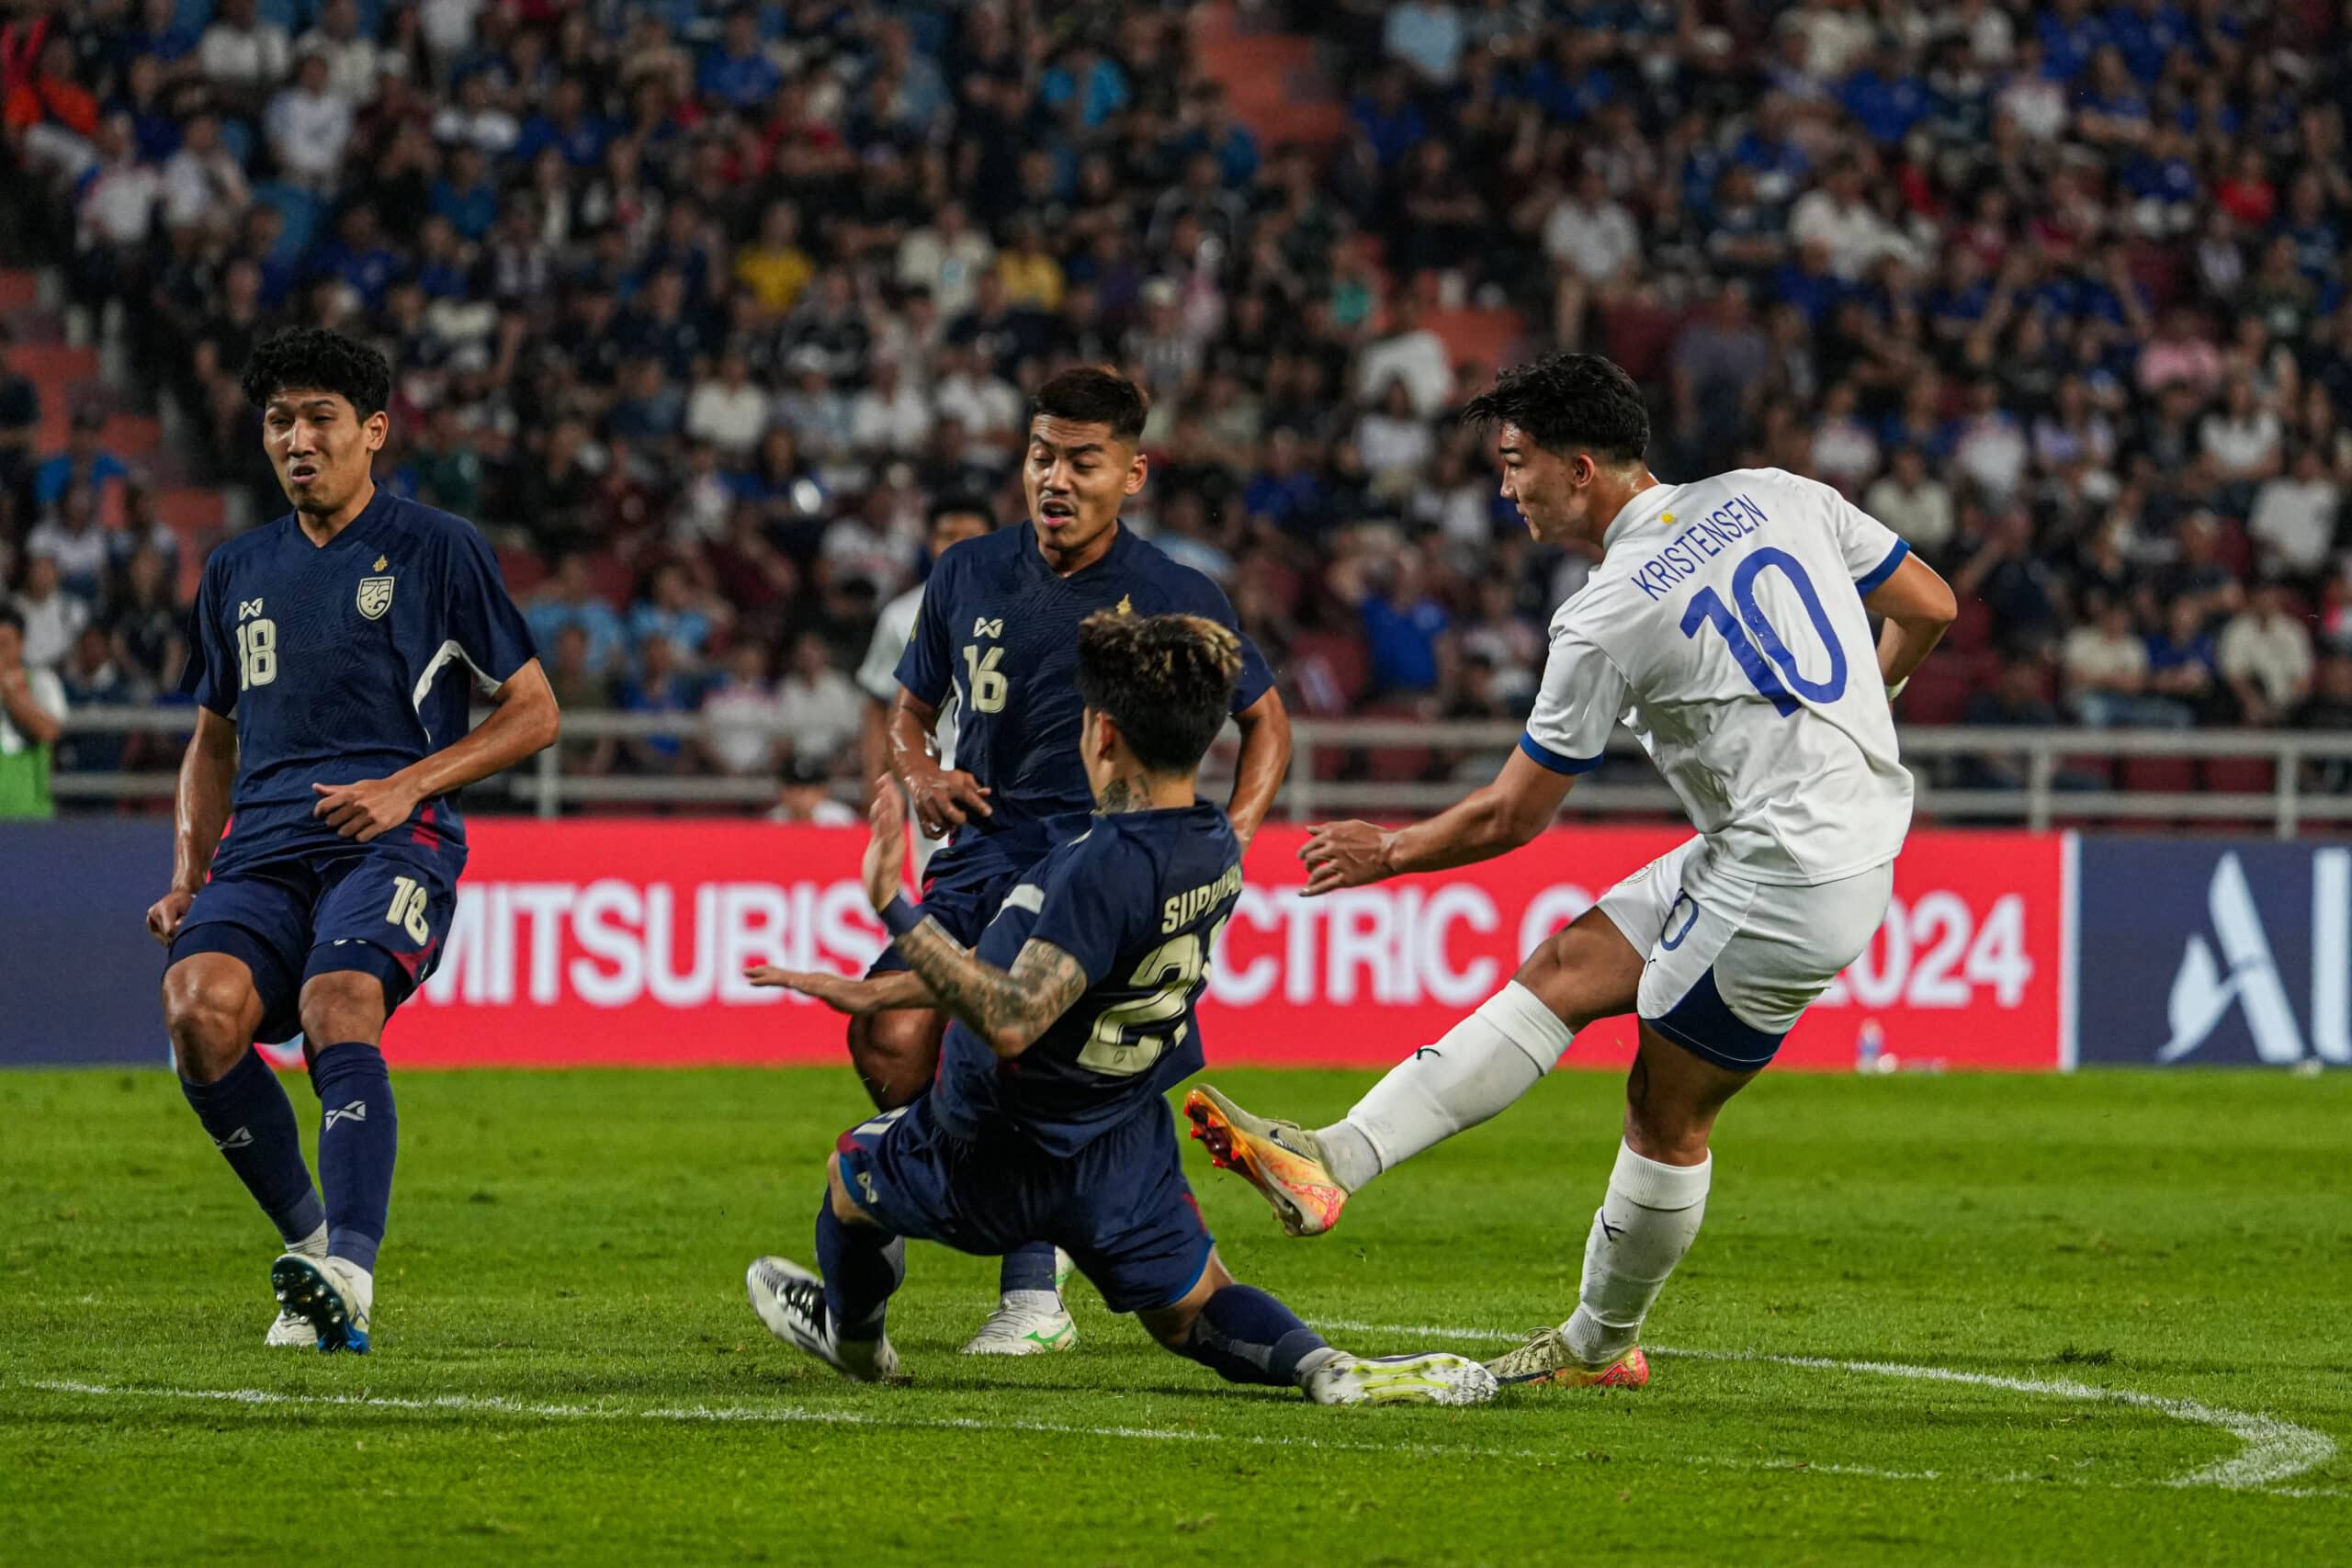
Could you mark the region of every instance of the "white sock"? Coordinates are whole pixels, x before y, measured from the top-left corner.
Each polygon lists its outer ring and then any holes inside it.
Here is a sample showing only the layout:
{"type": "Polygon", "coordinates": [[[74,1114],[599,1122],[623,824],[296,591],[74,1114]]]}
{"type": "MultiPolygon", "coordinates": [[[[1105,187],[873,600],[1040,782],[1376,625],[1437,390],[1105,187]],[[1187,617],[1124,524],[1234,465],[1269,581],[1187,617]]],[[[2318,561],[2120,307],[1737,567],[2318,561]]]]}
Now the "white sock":
{"type": "Polygon", "coordinates": [[[373,1277],[371,1271],[361,1268],[345,1258],[335,1258],[348,1291],[355,1297],[358,1314],[363,1316],[372,1315],[373,1277]]]}
{"type": "Polygon", "coordinates": [[[1423,1047],[1388,1072],[1339,1123],[1317,1132],[1330,1173],[1351,1192],[1376,1175],[1450,1136],[1493,1117],[1532,1088],[1568,1048],[1573,1032],[1528,988],[1513,980],[1458,1023],[1433,1046],[1423,1047]]]}
{"type": "Polygon", "coordinates": [[[1578,1304],[1562,1331],[1573,1354],[1589,1366],[1599,1368],[1634,1345],[1648,1309],[1701,1228],[1711,1179],[1712,1155],[1696,1166],[1679,1167],[1654,1161],[1622,1145],[1602,1205],[1596,1213],[1587,1245],[1578,1304]]]}
{"type": "Polygon", "coordinates": [[[322,1222],[309,1235],[284,1244],[284,1251],[311,1258],[323,1259],[328,1254],[328,1227],[322,1222]]]}

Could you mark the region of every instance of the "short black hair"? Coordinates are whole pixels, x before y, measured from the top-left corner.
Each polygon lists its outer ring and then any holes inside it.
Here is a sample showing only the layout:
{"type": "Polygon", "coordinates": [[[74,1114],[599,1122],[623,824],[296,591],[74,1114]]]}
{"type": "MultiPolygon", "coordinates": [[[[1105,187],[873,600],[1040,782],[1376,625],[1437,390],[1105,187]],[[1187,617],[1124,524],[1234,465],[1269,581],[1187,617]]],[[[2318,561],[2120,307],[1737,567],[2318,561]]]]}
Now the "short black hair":
{"type": "Polygon", "coordinates": [[[1159,774],[1189,773],[1199,765],[1226,720],[1242,663],[1240,642],[1234,631],[1204,617],[1179,613],[1148,616],[1107,609],[1089,615],[1080,626],[1076,683],[1087,709],[1108,714],[1144,768],[1159,774]]]}
{"type": "Polygon", "coordinates": [[[1103,367],[1080,367],[1059,372],[1045,381],[1032,397],[1030,418],[1049,417],[1078,423],[1106,424],[1116,439],[1133,446],[1142,436],[1150,404],[1140,386],[1114,370],[1103,367]]]}
{"type": "Polygon", "coordinates": [[[17,630],[20,637],[26,633],[26,621],[23,613],[11,603],[0,600],[0,626],[10,626],[17,630]]]}
{"type": "Polygon", "coordinates": [[[254,348],[244,368],[240,385],[249,403],[260,409],[283,391],[315,389],[345,397],[362,420],[388,408],[390,393],[390,368],[383,355],[368,344],[323,327],[297,327],[277,333],[254,348]]]}
{"type": "Polygon", "coordinates": [[[1562,352],[1498,373],[1491,389],[1470,400],[1462,410],[1463,422],[1480,426],[1513,423],[1546,450],[1564,456],[1581,451],[1623,463],[1644,458],[1651,432],[1648,412],[1638,386],[1620,366],[1600,355],[1562,352]]]}
{"type": "Polygon", "coordinates": [[[948,492],[934,498],[928,511],[926,521],[926,531],[935,529],[943,519],[956,514],[974,514],[984,518],[992,532],[999,525],[994,509],[987,500],[976,494],[966,492],[948,492]]]}

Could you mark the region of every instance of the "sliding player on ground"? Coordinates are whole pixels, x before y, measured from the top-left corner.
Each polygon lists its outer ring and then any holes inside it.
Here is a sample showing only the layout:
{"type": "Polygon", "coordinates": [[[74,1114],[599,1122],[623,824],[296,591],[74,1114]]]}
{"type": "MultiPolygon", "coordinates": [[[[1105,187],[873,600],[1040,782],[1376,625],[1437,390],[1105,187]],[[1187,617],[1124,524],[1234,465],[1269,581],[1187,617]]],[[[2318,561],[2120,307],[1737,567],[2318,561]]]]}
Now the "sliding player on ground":
{"type": "MultiPolygon", "coordinates": [[[[924,833],[949,838],[926,866],[922,905],[957,942],[973,944],[1023,871],[1091,820],[1092,799],[1079,755],[1080,705],[1072,681],[1079,624],[1094,611],[1197,614],[1238,632],[1236,614],[1217,585],[1121,525],[1120,508],[1147,480],[1148,460],[1138,448],[1148,403],[1133,381],[1090,367],[1052,376],[1035,392],[1022,476],[1030,516],[1021,526],[967,540],[939,557],[900,660],[888,732],[891,763],[924,833]],[[936,755],[939,715],[952,701],[957,712],[954,767],[936,755]]],[[[933,1081],[947,1015],[892,948],[868,971],[880,986],[792,976],[853,1014],[847,1039],[854,1062],[878,1110],[903,1107],[933,1081]]],[[[1227,813],[1244,847],[1270,808],[1290,761],[1289,720],[1261,655],[1242,638],[1243,667],[1230,704],[1242,738],[1227,813]]],[[[1060,1299],[1057,1260],[1048,1246],[1013,1248],[1001,1263],[999,1306],[965,1348],[967,1354],[1025,1354],[1074,1348],[1077,1332],[1060,1299]]]]}
{"type": "Polygon", "coordinates": [[[1773,469],[1739,470],[1685,485],[1661,484],[1645,465],[1649,423],[1639,390],[1620,367],[1596,355],[1566,354],[1503,373],[1464,416],[1498,431],[1503,488],[1539,540],[1593,545],[1603,553],[1586,587],[1555,613],[1543,685],[1524,736],[1495,782],[1432,819],[1392,832],[1355,821],[1320,827],[1301,852],[1310,869],[1307,895],[1489,859],[1528,842],[1551,821],[1578,774],[1598,765],[1615,723],[1632,729],[1689,813],[1698,836],[1625,879],[1528,958],[1512,982],[1441,1039],[1394,1067],[1339,1123],[1317,1131],[1252,1116],[1204,1085],[1186,1109],[1216,1161],[1255,1183],[1295,1235],[1329,1230],[1350,1196],[1385,1170],[1501,1111],[1535,1085],[1589,1022],[1636,1010],[1640,1034],[1617,1161],[1587,1241],[1579,1301],[1571,1318],[1491,1365],[1505,1382],[1641,1385],[1649,1373],[1636,1339],[1646,1311],[1698,1232],[1711,1182],[1710,1131],[1720,1110],[1772,1058],[1787,1031],[1880,927],[1911,812],[1912,781],[1898,761],[1890,699],[1954,618],[1953,593],[1898,537],[1825,485],[1773,469]]]}
{"type": "Polygon", "coordinates": [[[1300,1387],[1317,1404],[1471,1404],[1491,1397],[1498,1383],[1478,1362],[1442,1353],[1363,1360],[1333,1348],[1272,1295],[1235,1281],[1221,1263],[1185,1179],[1164,1094],[1204,1062],[1194,1013],[1218,933],[1239,897],[1241,847],[1224,812],[1196,795],[1198,765],[1225,720],[1245,659],[1237,635],[1203,616],[1127,615],[1096,612],[1076,628],[1075,682],[1083,704],[1076,751],[1097,807],[1089,826],[1021,874],[969,952],[934,915],[900,896],[906,838],[898,792],[876,789],[863,880],[901,956],[950,1015],[936,1085],[842,1135],[815,1230],[820,1274],[775,1256],[756,1259],[746,1273],[750,1303],[772,1332],[858,1381],[895,1381],[899,1363],[886,1332],[887,1303],[904,1278],[905,1238],[930,1239],[983,1256],[1041,1239],[1066,1248],[1114,1312],[1134,1314],[1160,1343],[1237,1382],[1300,1387]]]}
{"type": "Polygon", "coordinates": [[[276,1226],[286,1248],[270,1271],[280,1311],[266,1343],[364,1352],[370,1348],[375,1264],[387,1221],[398,1128],[380,1040],[387,1019],[434,968],[467,852],[453,791],[518,763],[557,739],[558,705],[486,541],[468,522],[377,489],[370,466],[389,430],[390,367],[372,347],[314,327],[280,333],[254,352],[243,388],[262,414],[264,443],[293,512],[220,546],[208,559],[193,615],[184,688],[197,698],[197,725],[178,775],[172,886],[148,911],[147,927],[169,951],[162,1002],[184,1093],[206,1131],[276,1226]],[[299,1032],[322,1113],[314,1190],[288,1098],[253,1042],[285,1042],[299,1032]],[[493,712],[469,732],[468,677],[492,695],[493,712]]]}

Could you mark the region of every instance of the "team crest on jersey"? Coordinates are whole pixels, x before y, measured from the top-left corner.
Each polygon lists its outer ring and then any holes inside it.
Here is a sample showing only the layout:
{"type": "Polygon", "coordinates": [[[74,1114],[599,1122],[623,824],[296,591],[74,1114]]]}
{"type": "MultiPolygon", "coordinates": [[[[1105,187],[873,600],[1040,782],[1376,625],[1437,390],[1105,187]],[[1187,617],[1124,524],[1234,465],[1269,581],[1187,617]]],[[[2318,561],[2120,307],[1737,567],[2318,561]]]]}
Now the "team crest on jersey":
{"type": "Polygon", "coordinates": [[[371,620],[380,619],[391,604],[395,580],[391,575],[364,577],[357,586],[356,607],[363,615],[371,620]]]}
{"type": "Polygon", "coordinates": [[[1130,595],[1124,595],[1115,607],[1115,613],[1122,615],[1130,615],[1134,613],[1130,595]]]}

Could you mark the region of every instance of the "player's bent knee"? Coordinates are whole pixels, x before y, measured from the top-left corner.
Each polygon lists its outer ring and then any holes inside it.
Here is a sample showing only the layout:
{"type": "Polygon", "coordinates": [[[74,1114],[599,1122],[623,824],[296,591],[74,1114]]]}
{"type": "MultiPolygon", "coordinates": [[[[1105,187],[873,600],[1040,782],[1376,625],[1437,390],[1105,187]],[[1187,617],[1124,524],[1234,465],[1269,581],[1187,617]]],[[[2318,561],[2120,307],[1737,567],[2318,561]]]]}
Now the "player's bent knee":
{"type": "Polygon", "coordinates": [[[1213,1248],[1199,1278],[1183,1297],[1169,1305],[1136,1314],[1137,1321],[1158,1342],[1173,1352],[1183,1353],[1192,1335],[1193,1325],[1208,1301],[1216,1292],[1236,1282],[1213,1248]]]}
{"type": "Polygon", "coordinates": [[[894,1010],[890,1012],[851,1020],[847,1041],[854,1067],[878,1109],[890,1111],[911,1101],[928,1087],[935,1075],[941,1026],[933,1014],[919,1010],[894,1010]]]}
{"type": "Polygon", "coordinates": [[[826,1168],[828,1179],[828,1201],[830,1209],[835,1219],[844,1224],[871,1225],[874,1222],[855,1203],[850,1196],[841,1167],[840,1156],[837,1152],[828,1156],[826,1168]]]}
{"type": "Polygon", "coordinates": [[[180,1076],[198,1084],[214,1081],[232,1068],[251,1043],[264,1010],[248,973],[241,963],[214,954],[200,954],[175,964],[165,974],[163,988],[164,1014],[180,1076]]]}
{"type": "Polygon", "coordinates": [[[1644,964],[1642,955],[1601,910],[1596,907],[1541,944],[1529,954],[1513,978],[1532,992],[1572,1030],[1579,1031],[1599,1021],[1634,1010],[1644,964]]]}
{"type": "Polygon", "coordinates": [[[314,1048],[345,1042],[378,1043],[389,1010],[382,983],[372,974],[347,969],[314,975],[304,984],[300,998],[300,1022],[306,1041],[314,1048]]]}

